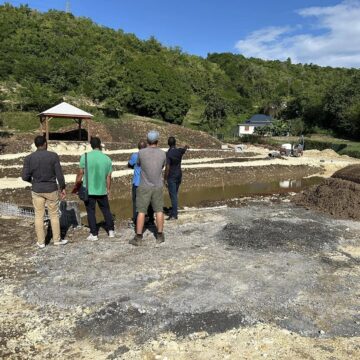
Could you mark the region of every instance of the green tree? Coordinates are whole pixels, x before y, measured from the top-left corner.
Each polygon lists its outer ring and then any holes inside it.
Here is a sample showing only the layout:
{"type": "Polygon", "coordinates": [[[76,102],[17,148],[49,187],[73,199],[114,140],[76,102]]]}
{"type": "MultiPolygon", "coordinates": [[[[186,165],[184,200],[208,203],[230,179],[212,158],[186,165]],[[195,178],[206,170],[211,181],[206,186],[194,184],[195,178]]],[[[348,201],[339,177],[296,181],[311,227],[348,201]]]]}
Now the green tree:
{"type": "Polygon", "coordinates": [[[289,132],[289,124],[287,121],[281,120],[274,120],[271,125],[264,126],[260,127],[256,127],[254,132],[258,135],[266,135],[268,134],[274,136],[283,136],[288,134],[289,132]]]}
{"type": "Polygon", "coordinates": [[[203,122],[202,121],[203,126],[208,128],[208,129],[213,131],[218,129],[222,127],[225,123],[227,116],[226,108],[226,104],[223,98],[212,89],[204,98],[206,106],[204,112],[202,116],[203,122]]]}
{"type": "Polygon", "coordinates": [[[180,75],[168,66],[162,63],[158,62],[156,58],[151,57],[147,57],[129,64],[128,70],[127,85],[129,86],[131,95],[128,105],[133,111],[141,115],[158,117],[172,123],[181,124],[190,107],[190,89],[180,76],[180,75]]]}
{"type": "Polygon", "coordinates": [[[53,89],[48,85],[37,83],[27,83],[25,87],[21,88],[18,95],[19,97],[19,102],[22,110],[35,110],[40,112],[45,110],[50,107],[55,105],[62,100],[61,96],[53,91],[53,89]]]}

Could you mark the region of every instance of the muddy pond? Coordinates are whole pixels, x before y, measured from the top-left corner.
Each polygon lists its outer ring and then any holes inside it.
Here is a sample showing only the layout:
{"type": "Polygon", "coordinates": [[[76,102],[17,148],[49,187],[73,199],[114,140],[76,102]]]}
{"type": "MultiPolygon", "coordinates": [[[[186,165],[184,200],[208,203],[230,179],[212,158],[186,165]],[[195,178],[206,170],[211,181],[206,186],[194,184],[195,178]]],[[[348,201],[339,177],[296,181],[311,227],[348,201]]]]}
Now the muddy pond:
{"type": "MultiPolygon", "coordinates": [[[[300,179],[286,179],[279,181],[261,181],[238,185],[229,185],[213,187],[195,187],[182,191],[180,186],[179,201],[179,205],[180,209],[186,207],[198,207],[211,206],[212,203],[225,202],[232,199],[250,196],[258,196],[294,192],[298,192],[310,186],[318,184],[324,180],[320,176],[300,179]]],[[[117,219],[129,219],[132,215],[132,201],[129,193],[129,197],[118,199],[114,199],[110,201],[111,210],[117,219]]],[[[165,207],[170,207],[171,203],[167,191],[165,193],[165,207]]]]}

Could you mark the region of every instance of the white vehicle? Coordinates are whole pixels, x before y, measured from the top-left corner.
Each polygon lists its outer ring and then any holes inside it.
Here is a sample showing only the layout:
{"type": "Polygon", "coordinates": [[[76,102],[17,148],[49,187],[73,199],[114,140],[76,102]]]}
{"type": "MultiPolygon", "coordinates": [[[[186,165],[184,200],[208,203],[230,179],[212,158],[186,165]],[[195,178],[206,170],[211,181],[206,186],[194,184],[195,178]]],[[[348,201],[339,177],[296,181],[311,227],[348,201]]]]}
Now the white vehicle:
{"type": "Polygon", "coordinates": [[[280,155],[287,156],[291,156],[298,157],[303,155],[304,143],[303,137],[302,137],[300,142],[297,144],[286,143],[281,145],[280,151],[280,155]]]}

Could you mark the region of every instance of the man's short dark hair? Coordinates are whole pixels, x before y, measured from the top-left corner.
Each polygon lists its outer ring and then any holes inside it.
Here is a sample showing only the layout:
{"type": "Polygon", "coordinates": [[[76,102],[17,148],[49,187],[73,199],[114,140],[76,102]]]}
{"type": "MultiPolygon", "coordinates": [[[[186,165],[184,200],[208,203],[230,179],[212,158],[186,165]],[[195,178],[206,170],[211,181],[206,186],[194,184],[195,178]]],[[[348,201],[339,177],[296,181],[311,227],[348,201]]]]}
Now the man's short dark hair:
{"type": "Polygon", "coordinates": [[[99,137],[92,137],[90,140],[90,144],[93,150],[94,149],[101,149],[101,141],[99,137]]]}
{"type": "Polygon", "coordinates": [[[171,147],[176,145],[176,141],[175,137],[172,136],[168,138],[168,145],[171,147]]]}
{"type": "Polygon", "coordinates": [[[142,141],[139,141],[138,146],[139,151],[141,149],[143,149],[147,147],[146,141],[144,140],[140,140],[142,141]]]}
{"type": "Polygon", "coordinates": [[[152,140],[147,139],[147,143],[150,145],[157,145],[158,144],[158,140],[150,141],[152,140]]]}
{"type": "Polygon", "coordinates": [[[45,146],[43,145],[47,142],[45,136],[41,135],[37,136],[36,136],[34,140],[34,143],[37,148],[40,147],[45,146]]]}

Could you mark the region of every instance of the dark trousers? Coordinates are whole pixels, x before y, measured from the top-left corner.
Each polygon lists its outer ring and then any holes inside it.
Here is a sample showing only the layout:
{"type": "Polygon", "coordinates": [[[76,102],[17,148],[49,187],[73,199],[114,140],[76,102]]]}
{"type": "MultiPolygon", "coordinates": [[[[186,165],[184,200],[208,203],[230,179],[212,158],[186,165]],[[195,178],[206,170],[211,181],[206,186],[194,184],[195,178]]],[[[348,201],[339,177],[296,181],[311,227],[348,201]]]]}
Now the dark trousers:
{"type": "Polygon", "coordinates": [[[132,198],[133,214],[133,218],[132,218],[134,223],[136,224],[137,215],[136,204],[136,193],[137,185],[136,187],[133,183],[132,186],[132,198]]]}
{"type": "Polygon", "coordinates": [[[179,187],[181,183],[181,178],[179,179],[173,179],[169,178],[168,181],[168,189],[171,202],[172,206],[172,209],[170,215],[171,216],[175,218],[179,217],[178,216],[178,195],[179,187]]]}
{"type": "MultiPolygon", "coordinates": [[[[138,187],[133,184],[132,187],[132,197],[133,215],[133,221],[135,225],[137,220],[137,215],[138,213],[136,209],[136,191],[138,187]]],[[[151,221],[149,222],[154,221],[154,212],[152,207],[151,204],[150,204],[147,211],[148,219],[151,221]]]]}
{"type": "Polygon", "coordinates": [[[100,209],[104,217],[105,223],[105,228],[107,232],[114,229],[114,224],[112,215],[110,211],[109,200],[107,195],[100,196],[90,195],[88,201],[84,202],[86,207],[87,214],[89,226],[91,234],[95,236],[98,235],[98,230],[96,222],[96,203],[98,203],[100,209]]]}

